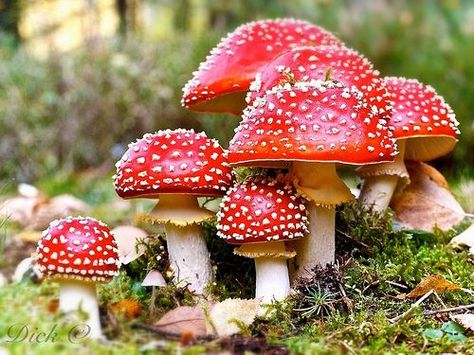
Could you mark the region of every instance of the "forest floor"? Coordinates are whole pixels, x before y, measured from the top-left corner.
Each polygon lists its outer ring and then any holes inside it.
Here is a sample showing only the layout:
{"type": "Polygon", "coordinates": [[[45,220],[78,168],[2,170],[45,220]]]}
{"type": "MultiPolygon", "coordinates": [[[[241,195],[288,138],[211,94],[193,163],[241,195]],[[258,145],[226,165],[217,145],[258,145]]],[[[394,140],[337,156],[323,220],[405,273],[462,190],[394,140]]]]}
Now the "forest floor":
{"type": "MultiPolygon", "coordinates": [[[[367,213],[355,203],[339,208],[337,216],[337,266],[316,270],[311,278],[301,281],[288,301],[275,306],[269,318],[259,318],[250,326],[241,325],[241,335],[220,338],[197,335],[189,332],[180,334],[160,329],[155,323],[165,313],[179,306],[193,306],[198,301],[187,290],[170,285],[154,290],[141,286],[141,282],[149,269],[160,269],[167,279],[165,258],[156,258],[166,255],[166,244],[157,228],[144,225],[133,219],[136,214],[151,207],[151,202],[122,202],[115,195],[109,179],[91,174],[74,177],[56,177],[38,184],[39,189],[52,196],[64,192],[73,193],[91,206],[90,215],[102,220],[112,227],[125,224],[136,224],[155,237],[147,244],[144,255],[123,268],[120,276],[111,282],[98,287],[102,321],[108,340],[104,342],[72,338],[66,318],[57,312],[58,287],[54,283],[38,281],[27,273],[21,282],[7,284],[0,288],[0,353],[23,354],[100,354],[104,353],[130,354],[152,352],[174,353],[178,348],[183,354],[210,352],[242,353],[247,352],[312,354],[449,353],[474,353],[473,331],[456,323],[453,315],[467,313],[465,309],[446,313],[443,309],[474,304],[474,256],[463,250],[455,250],[447,243],[468,225],[468,220],[451,231],[430,233],[413,230],[402,230],[394,224],[391,212],[377,215],[367,213]],[[412,298],[404,296],[429,275],[438,275],[458,286],[456,290],[432,293],[425,297],[412,298]],[[29,337],[23,341],[11,342],[12,335],[24,324],[28,327],[29,337]],[[43,342],[33,335],[52,330],[58,333],[56,338],[43,342]]],[[[216,302],[229,298],[252,298],[254,281],[252,261],[234,256],[230,247],[216,237],[214,224],[204,225],[209,246],[217,272],[213,291],[216,302]]],[[[34,252],[35,234],[7,221],[2,227],[2,241],[0,245],[0,273],[9,278],[19,262],[34,252]]]]}

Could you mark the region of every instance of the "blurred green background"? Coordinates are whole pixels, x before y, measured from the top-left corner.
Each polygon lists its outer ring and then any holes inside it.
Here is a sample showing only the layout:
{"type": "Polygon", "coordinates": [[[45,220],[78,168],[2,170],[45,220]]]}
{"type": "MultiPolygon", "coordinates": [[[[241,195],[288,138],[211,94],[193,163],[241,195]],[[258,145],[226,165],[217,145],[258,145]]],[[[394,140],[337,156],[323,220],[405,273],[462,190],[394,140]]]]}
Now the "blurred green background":
{"type": "Polygon", "coordinates": [[[231,116],[194,113],[180,107],[181,89],[198,65],[221,37],[242,23],[263,18],[294,17],[308,20],[324,27],[341,37],[346,44],[365,54],[384,75],[414,77],[435,87],[452,106],[462,124],[462,137],[454,152],[436,163],[450,177],[474,176],[474,32],[474,2],[470,0],[420,0],[416,1],[362,0],[278,0],[274,1],[254,0],[165,0],[157,1],[135,0],[46,0],[42,1],[0,0],[0,144],[0,185],[19,182],[33,182],[55,174],[68,174],[86,169],[96,169],[108,173],[129,142],[150,131],[166,128],[187,127],[205,131],[226,146],[240,118],[231,116]]]}

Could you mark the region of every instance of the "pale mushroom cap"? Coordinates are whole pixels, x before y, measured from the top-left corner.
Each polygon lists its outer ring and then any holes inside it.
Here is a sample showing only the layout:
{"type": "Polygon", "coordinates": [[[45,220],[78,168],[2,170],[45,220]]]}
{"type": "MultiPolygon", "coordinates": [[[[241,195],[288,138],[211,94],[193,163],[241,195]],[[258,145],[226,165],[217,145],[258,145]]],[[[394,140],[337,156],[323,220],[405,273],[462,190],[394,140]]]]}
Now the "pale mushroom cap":
{"type": "Polygon", "coordinates": [[[269,91],[244,112],[243,119],[229,145],[229,160],[232,165],[257,165],[265,162],[283,160],[287,161],[336,162],[358,165],[380,162],[393,161],[393,157],[396,153],[396,146],[387,122],[374,113],[357,89],[344,87],[341,83],[312,81],[308,83],[300,82],[291,87],[276,87],[269,91]]]}
{"type": "Polygon", "coordinates": [[[302,198],[298,196],[292,186],[271,178],[251,177],[245,181],[234,185],[223,198],[218,214],[217,235],[231,244],[253,243],[301,238],[307,230],[307,225],[306,209],[302,198]]]}
{"type": "Polygon", "coordinates": [[[223,195],[232,184],[233,178],[231,169],[227,161],[227,152],[221,148],[217,140],[208,138],[203,132],[197,133],[192,130],[177,129],[159,131],[153,134],[146,134],[140,139],[130,145],[127,151],[116,165],[117,169],[114,179],[114,184],[117,194],[124,198],[155,198],[160,194],[191,194],[199,196],[206,196],[223,195]]]}
{"type": "MultiPolygon", "coordinates": [[[[276,19],[251,22],[239,27],[224,38],[220,42],[210,53],[206,60],[200,64],[199,69],[193,73],[193,77],[183,89],[182,105],[188,108],[200,111],[216,111],[212,106],[212,100],[222,96],[237,92],[246,92],[255,75],[265,67],[268,62],[283,52],[295,46],[308,45],[321,45],[340,44],[339,40],[333,35],[324,29],[305,21],[292,19],[276,19]]],[[[240,114],[240,111],[230,113],[240,114]]],[[[223,108],[223,112],[230,112],[223,108]]]]}
{"type": "Polygon", "coordinates": [[[41,240],[37,243],[37,263],[42,274],[48,278],[71,278],[95,281],[108,281],[118,274],[119,262],[118,252],[115,240],[106,224],[89,217],[68,217],[63,219],[53,221],[43,233],[41,240]]]}
{"type": "Polygon", "coordinates": [[[449,153],[457,142],[457,136],[461,133],[457,128],[459,124],[452,109],[445,101],[433,88],[414,79],[391,77],[385,77],[385,82],[390,95],[393,111],[390,123],[394,128],[394,138],[406,140],[406,149],[405,156],[406,160],[426,161],[434,159],[449,153]]]}

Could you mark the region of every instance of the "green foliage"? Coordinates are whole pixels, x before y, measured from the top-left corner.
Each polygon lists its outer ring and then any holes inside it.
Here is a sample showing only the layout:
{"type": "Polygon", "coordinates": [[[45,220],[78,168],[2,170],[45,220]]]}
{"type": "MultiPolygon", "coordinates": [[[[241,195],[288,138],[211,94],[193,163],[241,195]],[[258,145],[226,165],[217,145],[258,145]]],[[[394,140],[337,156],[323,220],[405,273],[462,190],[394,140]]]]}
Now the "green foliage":
{"type": "MultiPolygon", "coordinates": [[[[322,0],[311,2],[300,0],[289,2],[278,0],[269,6],[267,2],[246,0],[242,2],[214,1],[206,3],[209,30],[202,35],[186,32],[186,25],[173,36],[152,43],[133,36],[88,46],[66,54],[54,54],[43,60],[34,58],[21,49],[13,52],[7,45],[0,49],[0,168],[0,180],[14,178],[23,181],[47,176],[59,170],[70,172],[76,169],[113,163],[123,152],[127,144],[146,132],[164,128],[182,127],[205,131],[226,145],[240,117],[194,113],[180,107],[181,89],[198,65],[226,31],[234,29],[238,24],[260,18],[293,16],[314,22],[339,35],[347,44],[367,55],[383,75],[399,75],[417,78],[435,87],[452,106],[462,123],[463,135],[452,156],[440,161],[449,173],[457,175],[472,173],[468,166],[474,166],[474,156],[468,153],[474,149],[474,128],[471,114],[474,110],[474,102],[470,99],[474,94],[474,68],[471,64],[471,58],[474,54],[472,3],[465,1],[379,1],[376,7],[363,2],[350,3],[344,0],[330,1],[322,0]]],[[[177,11],[188,2],[181,1],[168,5],[177,11]]]]}

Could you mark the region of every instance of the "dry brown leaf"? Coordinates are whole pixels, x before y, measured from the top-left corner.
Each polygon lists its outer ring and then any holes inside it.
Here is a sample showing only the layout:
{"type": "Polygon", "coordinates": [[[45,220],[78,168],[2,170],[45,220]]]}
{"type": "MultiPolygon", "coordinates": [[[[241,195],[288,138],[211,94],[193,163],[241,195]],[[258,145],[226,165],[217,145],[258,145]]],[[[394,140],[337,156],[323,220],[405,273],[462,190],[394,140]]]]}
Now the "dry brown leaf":
{"type": "Polygon", "coordinates": [[[453,238],[450,242],[454,247],[468,247],[469,249],[470,254],[474,255],[474,224],[473,224],[469,227],[463,232],[457,236],[453,238]]]}
{"type": "Polygon", "coordinates": [[[206,335],[206,326],[205,315],[200,305],[192,307],[188,306],[180,306],[168,312],[157,322],[152,326],[160,331],[178,335],[187,334],[188,337],[191,333],[194,337],[206,335]]]}
{"type": "Polygon", "coordinates": [[[54,300],[50,300],[47,305],[48,307],[48,311],[51,313],[56,313],[59,307],[59,300],[57,299],[52,299],[54,300]]]}
{"type": "Polygon", "coordinates": [[[258,314],[260,305],[260,300],[254,299],[226,299],[225,301],[215,304],[209,312],[208,334],[216,334],[219,336],[228,336],[239,333],[241,329],[238,325],[248,326],[252,324],[258,314]]]}
{"type": "Polygon", "coordinates": [[[471,313],[468,313],[464,314],[454,315],[453,318],[456,322],[462,325],[463,327],[472,331],[474,331],[474,314],[471,313]]]}
{"type": "Polygon", "coordinates": [[[63,194],[37,204],[34,209],[33,214],[29,223],[28,226],[33,229],[40,230],[47,228],[52,220],[63,218],[73,214],[85,214],[89,212],[90,208],[86,203],[71,195],[63,194]]]}
{"type": "Polygon", "coordinates": [[[113,312],[117,314],[122,314],[129,320],[139,317],[142,311],[142,309],[141,305],[138,301],[129,299],[125,299],[114,303],[110,307],[113,312]]]}
{"type": "Polygon", "coordinates": [[[438,293],[441,293],[448,290],[459,290],[462,288],[454,283],[445,279],[442,275],[433,274],[435,275],[430,275],[421,280],[421,282],[410,292],[403,297],[398,298],[417,298],[423,296],[431,290],[433,290],[438,293]]]}
{"type": "Polygon", "coordinates": [[[462,221],[465,215],[463,210],[450,191],[446,180],[437,170],[427,164],[418,162],[407,162],[407,169],[410,175],[411,183],[406,187],[404,191],[395,195],[391,202],[390,206],[395,212],[397,221],[406,228],[422,230],[430,232],[437,227],[443,230],[448,230],[462,221]]]}

